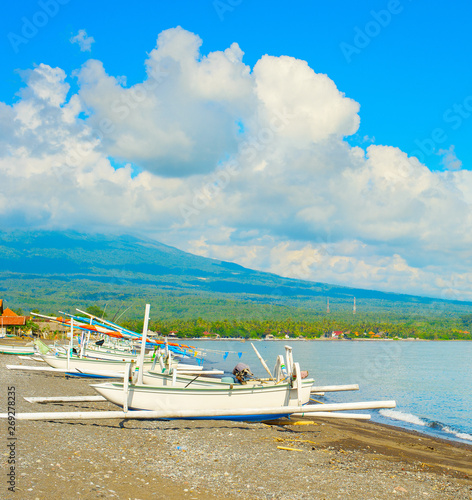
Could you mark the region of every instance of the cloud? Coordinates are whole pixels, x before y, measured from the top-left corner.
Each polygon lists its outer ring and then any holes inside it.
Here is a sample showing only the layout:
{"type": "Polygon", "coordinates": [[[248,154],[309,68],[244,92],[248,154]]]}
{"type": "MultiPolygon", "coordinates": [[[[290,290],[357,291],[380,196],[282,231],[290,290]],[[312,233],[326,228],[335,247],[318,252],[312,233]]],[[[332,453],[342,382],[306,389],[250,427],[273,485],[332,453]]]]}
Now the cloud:
{"type": "Polygon", "coordinates": [[[284,128],[283,135],[286,140],[295,141],[295,145],[300,147],[325,140],[332,135],[340,136],[351,135],[357,131],[360,119],[358,115],[359,107],[358,103],[345,97],[336,87],[333,81],[323,74],[317,74],[310,68],[306,62],[288,56],[274,57],[265,55],[259,60],[254,68],[255,91],[258,98],[260,114],[269,118],[275,114],[282,114],[289,110],[291,119],[288,126],[284,128]]]}
{"type": "Polygon", "coordinates": [[[462,162],[458,159],[454,150],[454,146],[452,145],[447,149],[440,149],[437,154],[442,156],[441,161],[446,170],[457,170],[461,168],[462,162]]]}
{"type": "Polygon", "coordinates": [[[241,62],[243,54],[236,44],[221,52],[214,52],[204,56],[199,55],[199,48],[202,42],[199,37],[180,28],[176,28],[162,32],[157,41],[157,46],[150,54],[146,62],[147,78],[144,82],[125,88],[118,79],[107,75],[100,61],[88,61],[79,73],[80,95],[84,108],[93,110],[88,123],[103,135],[103,143],[109,153],[116,157],[130,160],[148,170],[164,176],[183,176],[211,172],[220,160],[235,152],[237,145],[237,121],[242,119],[250,113],[252,101],[252,85],[249,68],[241,62]]]}
{"type": "Polygon", "coordinates": [[[453,298],[471,298],[471,274],[467,268],[472,242],[472,172],[460,167],[452,146],[440,152],[449,166],[446,172],[434,171],[394,146],[370,144],[365,148],[350,146],[344,138],[358,132],[359,104],[342,93],[328,76],[318,73],[303,61],[290,57],[262,56],[252,69],[243,62],[244,53],[235,42],[223,50],[201,54],[202,39],[179,27],[162,32],[145,62],[146,79],[128,87],[124,76],[108,74],[101,61],[90,59],[74,73],[79,89],[72,94],[65,71],[42,64],[21,74],[25,82],[14,105],[0,104],[0,207],[3,227],[70,228],[86,231],[142,232],[168,244],[209,257],[234,261],[246,266],[296,278],[360,287],[453,298]]]}
{"type": "Polygon", "coordinates": [[[70,42],[73,43],[77,43],[79,46],[81,51],[86,52],[91,52],[91,46],[95,41],[93,37],[92,36],[88,36],[86,30],[82,29],[80,29],[76,35],[70,38],[70,42]]]}

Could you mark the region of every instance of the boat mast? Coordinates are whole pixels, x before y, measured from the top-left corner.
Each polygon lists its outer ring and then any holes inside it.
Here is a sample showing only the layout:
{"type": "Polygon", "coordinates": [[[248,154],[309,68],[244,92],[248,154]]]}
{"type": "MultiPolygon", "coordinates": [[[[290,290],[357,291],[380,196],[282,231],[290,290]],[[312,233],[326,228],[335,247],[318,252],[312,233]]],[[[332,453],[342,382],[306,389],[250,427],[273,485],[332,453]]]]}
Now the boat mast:
{"type": "Polygon", "coordinates": [[[145,352],[146,343],[148,327],[149,320],[150,304],[146,304],[144,321],[143,328],[141,343],[141,348],[139,360],[138,365],[138,377],[137,384],[143,384],[143,368],[145,352]]]}

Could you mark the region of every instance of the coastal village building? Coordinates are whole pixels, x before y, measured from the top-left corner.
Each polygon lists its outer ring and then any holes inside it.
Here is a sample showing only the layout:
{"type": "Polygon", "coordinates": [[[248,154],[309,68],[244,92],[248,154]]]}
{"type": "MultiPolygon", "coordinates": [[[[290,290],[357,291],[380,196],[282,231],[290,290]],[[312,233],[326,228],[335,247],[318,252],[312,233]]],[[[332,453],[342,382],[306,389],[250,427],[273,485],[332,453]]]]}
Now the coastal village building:
{"type": "Polygon", "coordinates": [[[216,333],[212,333],[208,331],[204,331],[202,335],[206,338],[212,339],[216,339],[220,338],[220,335],[216,333]]]}
{"type": "Polygon", "coordinates": [[[8,328],[12,328],[15,335],[18,327],[25,326],[27,318],[26,316],[20,316],[13,311],[9,308],[4,308],[3,299],[0,299],[0,335],[5,335],[8,328]]]}
{"type": "Polygon", "coordinates": [[[40,331],[42,335],[46,338],[46,335],[53,333],[60,334],[64,337],[70,330],[70,325],[61,324],[54,322],[54,321],[42,318],[40,319],[33,318],[33,321],[40,331]]]}

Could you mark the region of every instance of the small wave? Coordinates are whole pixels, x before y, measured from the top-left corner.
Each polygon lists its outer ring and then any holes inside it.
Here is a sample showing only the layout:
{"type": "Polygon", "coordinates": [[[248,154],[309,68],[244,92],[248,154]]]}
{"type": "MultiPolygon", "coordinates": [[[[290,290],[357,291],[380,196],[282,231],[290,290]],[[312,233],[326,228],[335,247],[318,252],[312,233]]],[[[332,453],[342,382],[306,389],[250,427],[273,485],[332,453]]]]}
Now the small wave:
{"type": "Polygon", "coordinates": [[[445,432],[450,433],[457,437],[458,438],[463,440],[472,441],[472,435],[458,431],[447,426],[444,426],[442,430],[445,432]]]}
{"type": "Polygon", "coordinates": [[[450,434],[456,437],[456,438],[468,441],[472,441],[472,435],[460,431],[440,422],[431,420],[411,414],[399,411],[386,409],[383,409],[378,412],[384,417],[408,423],[419,426],[426,427],[444,432],[446,434],[450,434]]]}
{"type": "Polygon", "coordinates": [[[399,411],[387,409],[383,409],[379,411],[382,416],[396,420],[407,422],[415,425],[424,426],[428,426],[428,421],[412,414],[406,413],[399,411]]]}

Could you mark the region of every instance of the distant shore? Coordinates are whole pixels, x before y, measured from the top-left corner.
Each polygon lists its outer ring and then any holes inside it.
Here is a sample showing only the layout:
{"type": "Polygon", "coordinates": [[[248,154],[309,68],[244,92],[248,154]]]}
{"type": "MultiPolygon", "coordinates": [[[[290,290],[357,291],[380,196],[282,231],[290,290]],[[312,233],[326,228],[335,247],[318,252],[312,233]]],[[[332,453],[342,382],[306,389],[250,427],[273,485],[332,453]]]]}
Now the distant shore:
{"type": "MultiPolygon", "coordinates": [[[[373,339],[367,338],[345,339],[323,338],[317,338],[303,339],[297,338],[281,339],[277,338],[271,339],[255,339],[233,338],[207,338],[197,337],[179,338],[167,337],[168,342],[173,342],[187,344],[200,341],[212,341],[225,342],[232,341],[244,343],[257,342],[282,342],[286,343],[295,342],[332,342],[336,343],[343,342],[424,342],[465,342],[472,341],[472,339],[423,339],[417,338],[395,339],[373,339]]],[[[0,337],[0,345],[21,345],[27,343],[33,343],[34,337],[22,337],[16,336],[14,337],[0,337]]],[[[155,340],[163,341],[167,338],[163,337],[155,340]]],[[[51,342],[53,339],[45,339],[44,342],[51,342]]]]}
{"type": "Polygon", "coordinates": [[[178,338],[172,339],[178,342],[183,342],[187,343],[198,340],[205,341],[228,341],[251,342],[267,341],[268,342],[297,342],[312,341],[335,342],[395,342],[399,341],[404,342],[457,342],[472,341],[472,339],[431,339],[409,338],[400,338],[396,339],[386,338],[365,338],[345,339],[323,338],[296,338],[282,339],[278,338],[270,339],[255,339],[233,338],[207,338],[203,337],[187,338],[178,338]]]}

